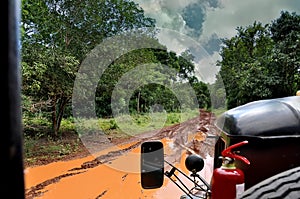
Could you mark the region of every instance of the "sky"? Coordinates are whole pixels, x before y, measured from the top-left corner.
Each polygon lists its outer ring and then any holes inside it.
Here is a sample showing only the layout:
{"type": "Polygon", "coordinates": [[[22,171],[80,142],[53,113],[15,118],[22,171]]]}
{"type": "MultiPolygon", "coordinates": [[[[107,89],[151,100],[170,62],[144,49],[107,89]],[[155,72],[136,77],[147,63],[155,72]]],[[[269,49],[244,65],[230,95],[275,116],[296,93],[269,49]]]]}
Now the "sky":
{"type": "Polygon", "coordinates": [[[197,75],[201,81],[212,83],[215,79],[215,75],[219,69],[215,64],[217,60],[221,59],[219,54],[221,42],[220,38],[230,38],[235,36],[237,27],[245,27],[251,25],[256,21],[265,24],[270,23],[280,16],[281,11],[286,11],[300,13],[300,0],[133,0],[143,8],[145,15],[156,20],[157,27],[163,30],[158,37],[161,42],[175,52],[180,53],[186,49],[190,49],[196,57],[195,62],[197,75]]]}

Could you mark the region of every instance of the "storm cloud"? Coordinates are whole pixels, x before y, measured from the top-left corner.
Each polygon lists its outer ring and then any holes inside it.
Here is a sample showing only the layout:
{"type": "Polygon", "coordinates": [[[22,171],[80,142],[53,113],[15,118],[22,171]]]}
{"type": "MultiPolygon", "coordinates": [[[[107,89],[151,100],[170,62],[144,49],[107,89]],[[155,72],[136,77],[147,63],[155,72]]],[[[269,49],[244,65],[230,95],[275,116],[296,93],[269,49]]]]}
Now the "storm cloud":
{"type": "MultiPolygon", "coordinates": [[[[164,28],[172,30],[189,37],[205,49],[207,53],[210,57],[205,57],[202,55],[195,55],[196,59],[195,62],[199,70],[206,71],[211,70],[212,72],[208,75],[213,75],[218,69],[215,64],[220,58],[219,54],[222,38],[230,38],[236,35],[236,27],[252,25],[255,21],[265,24],[270,23],[280,16],[280,12],[284,10],[292,12],[300,13],[300,3],[296,0],[212,0],[133,0],[143,8],[147,16],[155,19],[158,28],[164,28]]],[[[160,37],[163,44],[168,46],[168,42],[174,42],[174,39],[169,39],[170,35],[161,36],[160,37]]],[[[180,52],[189,46],[180,44],[177,48],[180,52]]],[[[169,43],[174,49],[174,44],[169,43]]],[[[214,79],[213,77],[208,79],[214,79]]]]}

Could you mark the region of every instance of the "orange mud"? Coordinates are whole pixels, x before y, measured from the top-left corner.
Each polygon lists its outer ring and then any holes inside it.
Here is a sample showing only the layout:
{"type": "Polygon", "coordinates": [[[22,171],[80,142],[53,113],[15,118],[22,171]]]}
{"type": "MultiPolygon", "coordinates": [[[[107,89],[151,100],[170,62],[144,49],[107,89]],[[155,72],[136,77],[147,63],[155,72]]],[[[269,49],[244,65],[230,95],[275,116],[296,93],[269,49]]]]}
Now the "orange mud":
{"type": "MultiPolygon", "coordinates": [[[[184,194],[168,177],[164,176],[164,183],[162,187],[157,189],[147,190],[142,188],[140,182],[140,146],[141,142],[137,141],[109,148],[87,157],[68,161],[55,162],[47,165],[25,168],[25,189],[26,199],[30,199],[35,198],[40,199],[140,199],[144,198],[159,199],[178,199],[184,194]]],[[[193,151],[200,154],[204,158],[205,162],[204,169],[198,173],[209,183],[211,178],[213,166],[213,158],[206,154],[213,155],[214,140],[205,139],[205,132],[216,135],[217,131],[210,124],[209,126],[212,115],[207,113],[202,113],[200,119],[196,118],[188,121],[180,125],[175,125],[160,132],[156,138],[160,139],[164,144],[164,151],[167,162],[170,162],[168,158],[172,159],[171,163],[189,176],[189,173],[185,167],[185,159],[188,151],[193,151]]],[[[187,181],[178,171],[177,173],[181,180],[190,188],[191,182],[187,181]]],[[[169,171],[170,167],[166,164],[165,170],[169,171]]]]}
{"type": "MultiPolygon", "coordinates": [[[[94,160],[98,155],[105,154],[114,149],[108,149],[100,152],[97,156],[93,155],[84,158],[62,162],[57,162],[46,165],[29,168],[26,168],[25,173],[25,184],[27,193],[31,190],[36,189],[35,194],[27,197],[27,198],[56,199],[64,199],[68,198],[77,199],[136,199],[144,198],[163,199],[179,199],[183,193],[178,187],[166,177],[165,178],[163,186],[158,189],[147,190],[142,188],[140,184],[140,177],[139,173],[140,169],[140,156],[139,154],[140,148],[136,147],[132,151],[120,156],[106,164],[101,164],[95,167],[86,169],[74,170],[74,168],[80,168],[83,163],[94,160]]],[[[184,167],[185,154],[182,154],[180,163],[176,165],[178,167],[188,175],[188,171],[184,167]]],[[[204,169],[200,175],[209,179],[211,174],[210,169],[204,169]]],[[[166,154],[167,156],[171,149],[169,148],[166,140],[163,140],[166,154]]],[[[190,184],[184,178],[180,178],[188,184],[190,184]]],[[[130,146],[128,145],[124,145],[121,148],[130,146]]]]}

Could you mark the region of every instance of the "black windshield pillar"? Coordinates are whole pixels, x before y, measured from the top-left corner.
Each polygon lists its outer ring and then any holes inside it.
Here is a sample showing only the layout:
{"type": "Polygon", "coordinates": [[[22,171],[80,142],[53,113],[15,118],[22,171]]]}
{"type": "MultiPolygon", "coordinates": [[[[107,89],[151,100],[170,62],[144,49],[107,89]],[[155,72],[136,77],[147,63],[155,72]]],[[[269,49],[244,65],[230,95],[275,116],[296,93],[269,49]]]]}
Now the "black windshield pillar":
{"type": "Polygon", "coordinates": [[[25,198],[24,188],[23,155],[22,133],[21,100],[20,92],[21,87],[20,66],[20,45],[19,33],[20,5],[21,1],[15,0],[2,0],[0,8],[1,21],[0,19],[1,27],[0,76],[0,93],[1,98],[0,103],[0,135],[1,133],[0,142],[0,178],[1,182],[0,191],[0,196],[12,199],[21,199],[25,198]]]}

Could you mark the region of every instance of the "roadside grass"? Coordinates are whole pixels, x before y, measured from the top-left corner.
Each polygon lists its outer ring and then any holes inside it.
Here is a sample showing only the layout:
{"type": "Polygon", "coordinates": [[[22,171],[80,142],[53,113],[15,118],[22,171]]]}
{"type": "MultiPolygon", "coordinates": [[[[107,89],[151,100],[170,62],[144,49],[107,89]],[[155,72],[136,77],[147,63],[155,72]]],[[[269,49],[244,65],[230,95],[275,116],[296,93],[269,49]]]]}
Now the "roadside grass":
{"type": "Polygon", "coordinates": [[[26,135],[24,135],[24,143],[23,141],[24,155],[25,165],[27,166],[39,164],[46,164],[51,162],[55,160],[55,161],[64,159],[65,157],[74,153],[77,153],[81,151],[80,143],[78,139],[74,136],[66,138],[58,139],[54,139],[49,136],[47,137],[37,137],[39,136],[34,137],[26,135]]]}
{"type": "Polygon", "coordinates": [[[45,164],[54,160],[60,160],[72,154],[81,152],[84,148],[79,137],[86,133],[92,133],[99,132],[112,139],[116,139],[125,138],[144,132],[158,129],[183,122],[198,116],[199,114],[198,109],[193,111],[189,110],[181,113],[159,113],[145,114],[123,115],[113,118],[87,119],[80,119],[68,118],[62,120],[59,135],[55,137],[51,135],[51,124],[47,119],[42,117],[32,118],[23,118],[24,140],[23,144],[25,160],[25,165],[45,164]]]}
{"type": "Polygon", "coordinates": [[[72,118],[62,120],[60,134],[56,137],[51,135],[51,124],[46,118],[39,116],[41,117],[23,117],[23,150],[24,162],[25,166],[30,166],[40,164],[44,164],[49,163],[55,160],[63,159],[67,156],[81,151],[81,143],[75,131],[74,123],[72,118]]]}
{"type": "Polygon", "coordinates": [[[192,118],[197,117],[199,114],[198,110],[190,110],[185,112],[179,113],[164,113],[160,112],[144,114],[124,115],[120,115],[116,117],[112,118],[88,119],[77,119],[76,124],[76,129],[80,137],[84,134],[99,132],[114,138],[130,136],[142,133],[148,131],[156,130],[164,127],[180,123],[192,118]]]}

